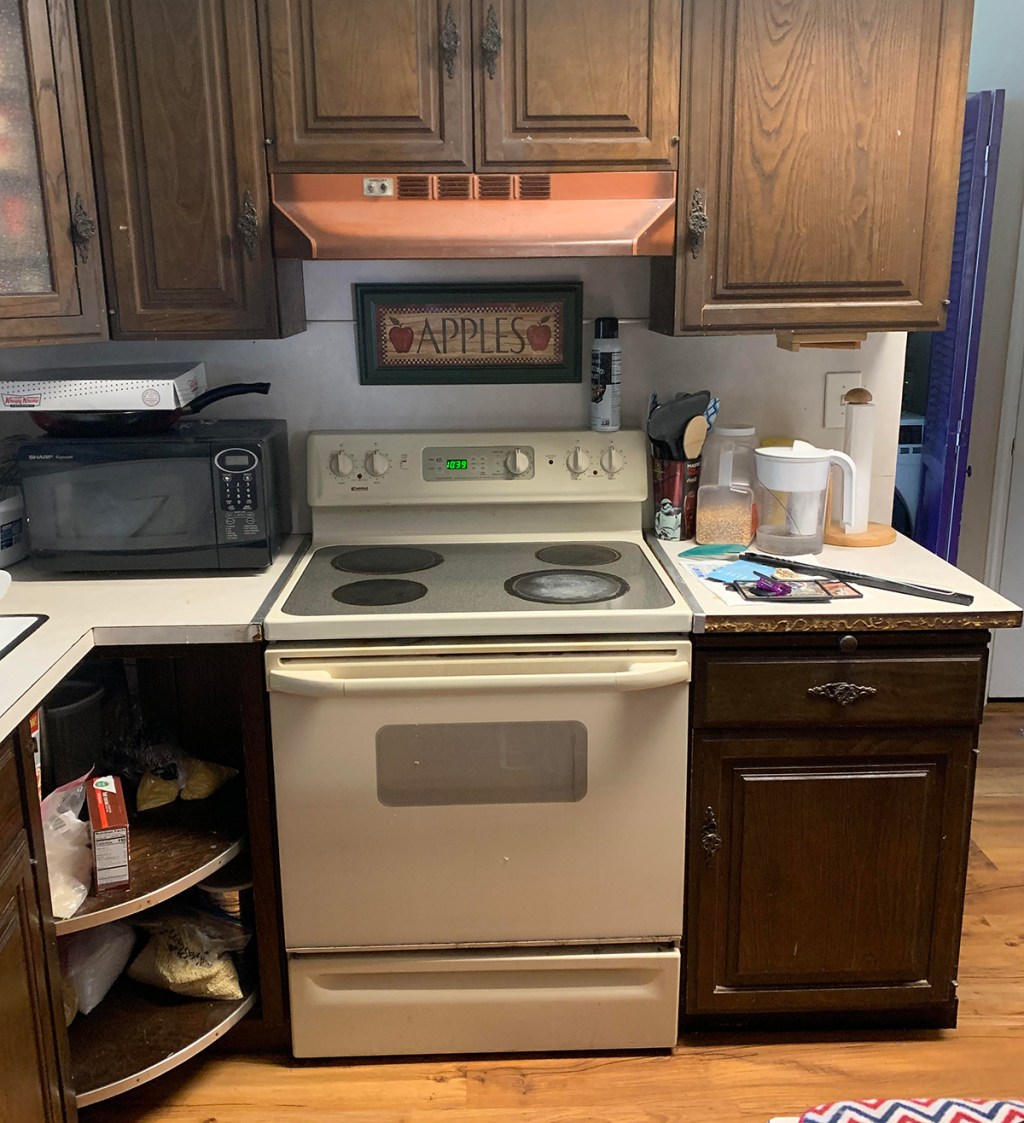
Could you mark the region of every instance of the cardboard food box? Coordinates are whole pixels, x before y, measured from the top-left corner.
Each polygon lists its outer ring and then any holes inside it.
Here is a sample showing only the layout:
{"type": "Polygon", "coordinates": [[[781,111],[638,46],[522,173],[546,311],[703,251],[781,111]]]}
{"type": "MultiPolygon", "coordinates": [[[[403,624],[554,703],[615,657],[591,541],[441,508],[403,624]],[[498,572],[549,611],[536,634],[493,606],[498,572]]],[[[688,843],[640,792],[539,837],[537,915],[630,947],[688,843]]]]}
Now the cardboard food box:
{"type": "Polygon", "coordinates": [[[90,778],[86,784],[87,805],[91,830],[95,885],[98,892],[108,889],[127,887],[130,883],[129,857],[130,851],[128,818],[120,779],[116,775],[90,778]]]}
{"type": "Polygon", "coordinates": [[[168,410],[182,407],[207,389],[205,366],[201,363],[168,363],[164,364],[121,364],[36,371],[29,377],[17,379],[0,379],[0,411],[73,411],[168,410]]]}

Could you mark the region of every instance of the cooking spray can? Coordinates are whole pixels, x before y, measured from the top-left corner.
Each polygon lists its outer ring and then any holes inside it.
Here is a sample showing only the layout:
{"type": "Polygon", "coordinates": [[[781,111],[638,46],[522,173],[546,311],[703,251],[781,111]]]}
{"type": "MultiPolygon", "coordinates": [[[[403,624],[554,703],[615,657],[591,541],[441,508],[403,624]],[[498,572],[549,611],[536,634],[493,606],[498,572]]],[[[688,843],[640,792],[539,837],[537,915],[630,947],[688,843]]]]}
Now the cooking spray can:
{"type": "Polygon", "coordinates": [[[621,386],[621,346],[618,336],[618,320],[613,317],[600,317],[595,320],[594,337],[591,354],[591,429],[600,432],[617,432],[620,428],[621,386]]]}

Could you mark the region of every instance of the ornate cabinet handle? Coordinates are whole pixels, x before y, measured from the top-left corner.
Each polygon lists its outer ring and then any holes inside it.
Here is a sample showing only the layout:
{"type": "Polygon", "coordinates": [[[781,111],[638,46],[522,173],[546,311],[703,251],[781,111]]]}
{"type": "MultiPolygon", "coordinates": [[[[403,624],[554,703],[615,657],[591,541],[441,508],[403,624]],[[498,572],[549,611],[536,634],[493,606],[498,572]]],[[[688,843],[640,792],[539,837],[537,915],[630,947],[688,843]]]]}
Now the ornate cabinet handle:
{"type": "Polygon", "coordinates": [[[260,239],[259,221],[253,197],[250,191],[246,190],[242,197],[241,207],[236,226],[242,242],[243,247],[250,260],[256,257],[260,239]]]}
{"type": "Polygon", "coordinates": [[[481,37],[481,47],[483,51],[487,73],[490,79],[495,79],[497,62],[502,42],[502,38],[494,6],[492,3],[488,9],[485,25],[481,37]]]}
{"type": "Polygon", "coordinates": [[[97,232],[96,222],[86,212],[82,196],[76,193],[72,214],[71,238],[78,258],[83,265],[89,261],[90,242],[97,232]]]}
{"type": "Polygon", "coordinates": [[[846,706],[858,701],[862,698],[874,696],[877,692],[876,687],[864,686],[847,682],[833,682],[808,688],[808,696],[820,698],[837,703],[842,706],[846,706]]]}
{"type": "Polygon", "coordinates": [[[703,191],[699,188],[695,188],[692,194],[687,224],[692,255],[694,259],[698,258],[704,245],[705,237],[709,223],[705,205],[705,197],[703,191]]]}
{"type": "Polygon", "coordinates": [[[461,37],[455,20],[451,3],[447,7],[443,25],[440,36],[441,53],[448,79],[453,79],[455,75],[455,68],[458,51],[461,43],[461,37]]]}
{"type": "Polygon", "coordinates": [[[705,855],[705,860],[710,863],[722,846],[722,841],[715,815],[712,806],[707,806],[704,816],[701,831],[701,845],[705,855]]]}

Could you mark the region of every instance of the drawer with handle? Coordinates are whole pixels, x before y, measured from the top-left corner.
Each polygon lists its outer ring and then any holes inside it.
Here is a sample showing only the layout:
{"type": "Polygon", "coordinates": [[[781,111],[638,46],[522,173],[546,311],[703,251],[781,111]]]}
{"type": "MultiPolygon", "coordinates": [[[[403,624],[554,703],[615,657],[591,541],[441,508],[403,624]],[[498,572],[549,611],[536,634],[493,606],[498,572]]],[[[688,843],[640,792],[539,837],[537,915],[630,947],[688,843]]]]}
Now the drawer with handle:
{"type": "Polygon", "coordinates": [[[981,652],[930,656],[921,651],[903,657],[875,654],[845,658],[825,657],[727,655],[723,652],[700,656],[695,661],[692,699],[694,728],[781,727],[899,725],[973,725],[981,720],[986,659],[981,652]]]}

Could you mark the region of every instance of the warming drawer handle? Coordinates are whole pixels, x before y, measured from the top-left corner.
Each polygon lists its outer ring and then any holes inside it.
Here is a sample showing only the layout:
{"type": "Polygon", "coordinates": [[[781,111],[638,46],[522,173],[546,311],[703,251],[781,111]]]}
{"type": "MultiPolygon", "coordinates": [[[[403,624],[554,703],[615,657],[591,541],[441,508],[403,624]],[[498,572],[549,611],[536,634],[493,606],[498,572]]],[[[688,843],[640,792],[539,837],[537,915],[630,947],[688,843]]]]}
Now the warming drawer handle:
{"type": "Polygon", "coordinates": [[[476,675],[433,677],[403,677],[372,679],[338,679],[323,670],[271,670],[267,676],[270,691],[316,698],[328,697],[473,692],[521,692],[535,690],[595,689],[626,691],[651,689],[689,682],[689,661],[675,661],[670,663],[648,663],[631,665],[625,672],[607,672],[552,674],[476,675]]]}

